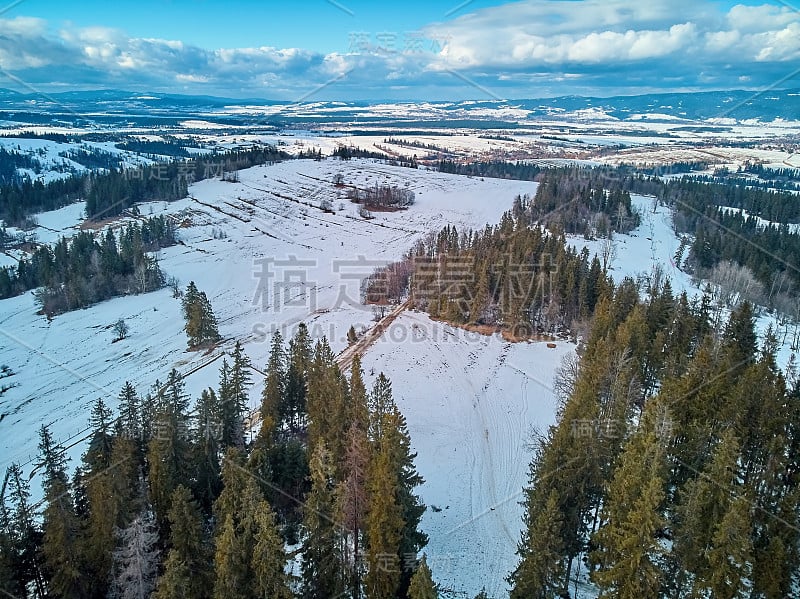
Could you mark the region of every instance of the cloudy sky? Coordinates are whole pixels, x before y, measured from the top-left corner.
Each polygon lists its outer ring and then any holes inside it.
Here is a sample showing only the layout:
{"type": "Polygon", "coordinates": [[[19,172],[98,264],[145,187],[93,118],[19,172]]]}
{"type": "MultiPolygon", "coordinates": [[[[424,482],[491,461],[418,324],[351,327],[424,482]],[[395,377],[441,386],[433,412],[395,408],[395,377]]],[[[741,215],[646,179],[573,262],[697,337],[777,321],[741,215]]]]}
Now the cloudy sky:
{"type": "Polygon", "coordinates": [[[220,1],[204,0],[15,0],[3,8],[0,0],[0,87],[27,92],[101,88],[290,100],[410,100],[530,98],[569,94],[604,96],[674,90],[800,88],[800,0],[744,3],[691,0],[526,0],[514,2],[483,0],[404,0],[398,3],[355,0],[220,1]]]}

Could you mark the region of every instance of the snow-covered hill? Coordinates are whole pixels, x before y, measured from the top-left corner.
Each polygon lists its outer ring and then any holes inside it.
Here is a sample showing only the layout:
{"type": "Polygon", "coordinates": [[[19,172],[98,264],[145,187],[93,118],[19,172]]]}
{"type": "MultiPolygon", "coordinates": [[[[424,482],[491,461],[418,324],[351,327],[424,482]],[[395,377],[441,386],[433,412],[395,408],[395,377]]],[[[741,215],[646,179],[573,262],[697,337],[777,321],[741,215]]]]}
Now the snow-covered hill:
{"type": "MultiPolygon", "coordinates": [[[[256,366],[264,368],[273,329],[290,336],[298,322],[305,321],[314,337],[328,336],[336,352],[346,347],[346,332],[352,323],[359,330],[373,325],[373,311],[360,304],[360,281],[377,266],[399,258],[416,241],[448,224],[476,228],[496,222],[518,193],[535,193],[536,183],[476,179],[388,166],[370,161],[301,160],[243,170],[238,183],[209,180],[190,186],[191,197],[172,204],[155,203],[141,206],[142,214],[168,212],[182,221],[181,244],[159,252],[162,269],[185,285],[192,280],[208,294],[227,342],[211,353],[187,352],[179,301],[166,289],[149,294],[119,298],[48,320],[38,314],[32,293],[0,302],[0,364],[8,365],[15,375],[3,382],[17,384],[0,396],[0,469],[17,460],[29,474],[36,459],[37,429],[49,424],[55,437],[69,446],[74,467],[80,457],[91,404],[100,396],[113,405],[123,381],[130,380],[143,392],[174,367],[186,376],[188,390],[196,397],[207,386],[216,385],[221,356],[239,339],[256,366]],[[416,204],[404,212],[378,212],[371,221],[358,217],[357,209],[331,181],[340,172],[348,185],[394,184],[416,192],[416,204]],[[129,337],[113,344],[111,325],[123,317],[131,330],[129,337]],[[333,214],[317,208],[326,199],[333,205],[333,214]]],[[[458,590],[502,589],[521,525],[519,497],[529,459],[525,445],[530,425],[545,426],[553,419],[552,398],[547,390],[554,362],[571,346],[547,349],[541,344],[510,345],[495,337],[467,337],[465,332],[435,325],[418,313],[401,316],[364,359],[367,375],[383,370],[393,379],[396,396],[408,418],[421,471],[427,480],[421,491],[424,501],[442,511],[429,510],[423,525],[431,538],[429,553],[442,581],[458,590]]],[[[39,240],[56,241],[47,231],[74,231],[75,208],[39,216],[47,226],[39,240]]],[[[252,406],[257,405],[262,383],[258,380],[252,392],[252,406]]]]}

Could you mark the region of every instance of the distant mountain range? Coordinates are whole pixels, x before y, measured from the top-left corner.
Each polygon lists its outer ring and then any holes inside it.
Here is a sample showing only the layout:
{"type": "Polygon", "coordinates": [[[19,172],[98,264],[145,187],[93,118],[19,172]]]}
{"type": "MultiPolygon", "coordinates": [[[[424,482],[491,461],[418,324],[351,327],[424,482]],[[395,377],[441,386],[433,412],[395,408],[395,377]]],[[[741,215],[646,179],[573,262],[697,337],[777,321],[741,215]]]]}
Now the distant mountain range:
{"type": "Polygon", "coordinates": [[[355,123],[365,125],[401,123],[413,124],[484,123],[490,122],[499,126],[515,126],[532,120],[553,119],[563,115],[584,120],[629,120],[704,121],[716,119],[773,121],[777,119],[800,121],[800,89],[756,92],[743,90],[684,93],[664,93],[600,98],[594,97],[568,96],[540,99],[445,102],[358,102],[308,101],[301,103],[157,93],[140,93],[120,90],[74,91],[50,94],[22,93],[0,88],[0,121],[44,124],[83,125],[93,122],[100,124],[167,124],[193,118],[231,125],[248,125],[256,117],[259,124],[267,125],[355,123]]]}

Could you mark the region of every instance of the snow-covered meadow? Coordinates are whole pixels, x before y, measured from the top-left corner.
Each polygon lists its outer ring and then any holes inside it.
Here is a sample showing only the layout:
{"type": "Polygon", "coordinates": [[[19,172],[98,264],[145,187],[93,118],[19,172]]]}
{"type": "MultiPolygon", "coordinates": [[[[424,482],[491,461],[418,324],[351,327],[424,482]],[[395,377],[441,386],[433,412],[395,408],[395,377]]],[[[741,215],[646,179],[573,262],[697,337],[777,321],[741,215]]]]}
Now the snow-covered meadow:
{"type": "MultiPolygon", "coordinates": [[[[143,393],[174,367],[185,376],[188,391],[196,398],[202,389],[216,385],[221,359],[238,339],[257,368],[264,369],[274,329],[290,337],[299,321],[307,323],[313,337],[327,336],[336,353],[347,347],[346,332],[352,324],[360,331],[373,325],[373,311],[360,303],[360,281],[377,267],[399,258],[417,241],[449,223],[463,230],[497,222],[517,194],[534,194],[537,183],[465,177],[390,166],[370,160],[338,161],[292,160],[240,171],[238,183],[210,179],[190,186],[190,197],[170,204],[159,202],[140,205],[141,216],[168,213],[180,223],[180,244],[161,251],[158,256],[165,275],[178,277],[183,288],[192,280],[211,299],[225,343],[211,352],[187,352],[179,301],[166,288],[150,294],[118,298],[48,320],[39,314],[32,293],[0,302],[0,365],[7,365],[14,374],[1,382],[12,386],[0,396],[0,469],[18,461],[29,475],[35,465],[38,428],[44,423],[67,446],[74,467],[82,454],[91,403],[101,396],[114,407],[120,387],[128,379],[143,393]],[[393,184],[416,192],[416,203],[404,212],[376,212],[366,221],[333,180],[339,174],[347,185],[393,184]],[[130,328],[129,337],[113,343],[112,324],[122,317],[130,328]]],[[[382,371],[392,379],[395,398],[408,420],[419,471],[426,481],[419,491],[428,508],[421,525],[431,539],[426,551],[436,579],[451,597],[472,597],[485,587],[490,597],[504,596],[522,523],[522,489],[526,482],[532,432],[544,430],[556,418],[552,376],[562,357],[576,349],[571,343],[510,343],[497,336],[484,336],[438,323],[417,312],[404,312],[362,358],[368,381],[382,371]]],[[[610,271],[614,278],[647,276],[659,265],[678,291],[696,295],[701,291],[672,261],[680,243],[672,231],[670,211],[645,197],[633,198],[643,223],[629,235],[615,235],[610,271]]],[[[79,203],[38,216],[37,240],[46,244],[73,233],[81,224],[83,205],[79,203]]],[[[569,242],[599,253],[603,242],[575,238],[569,242]]],[[[257,407],[263,383],[256,373],[250,406],[257,407]]],[[[762,332],[771,321],[767,315],[758,321],[762,332]]],[[[39,497],[38,479],[34,477],[34,496],[39,497]]],[[[788,348],[781,349],[781,361],[788,359],[788,348]]]]}
{"type": "MultiPolygon", "coordinates": [[[[305,321],[314,337],[328,336],[335,351],[344,349],[350,324],[360,330],[373,325],[373,311],[360,304],[360,280],[378,266],[399,258],[416,241],[448,224],[474,229],[497,221],[518,194],[534,194],[536,183],[475,179],[383,165],[372,161],[302,160],[242,170],[238,184],[209,179],[191,186],[189,198],[171,204],[155,203],[140,206],[142,215],[170,213],[181,222],[179,245],[160,251],[160,264],[167,276],[177,276],[184,287],[192,279],[212,302],[226,343],[212,352],[187,352],[179,301],[166,289],[148,294],[118,298],[81,310],[60,315],[49,321],[39,314],[32,293],[0,302],[0,361],[15,373],[3,382],[14,385],[0,397],[0,469],[19,461],[30,474],[35,463],[38,427],[48,425],[57,439],[69,446],[73,467],[80,459],[91,404],[100,396],[113,405],[122,383],[130,379],[142,393],[174,368],[186,376],[187,389],[196,397],[204,387],[216,386],[221,357],[239,339],[256,367],[265,367],[272,330],[291,335],[298,322],[305,321]],[[416,194],[416,205],[403,212],[377,212],[367,221],[331,182],[340,172],[348,185],[391,184],[411,188],[416,194]],[[131,330],[128,337],[113,344],[112,324],[123,317],[131,330]],[[317,208],[326,199],[333,206],[333,213],[317,208]]],[[[508,344],[498,337],[483,337],[433,323],[421,314],[407,313],[399,318],[363,359],[368,379],[383,370],[392,379],[398,403],[408,418],[419,469],[428,482],[419,491],[430,508],[423,523],[431,539],[428,551],[443,583],[457,591],[502,590],[504,576],[513,565],[513,554],[521,525],[520,495],[529,461],[526,444],[531,427],[546,427],[554,417],[550,377],[561,355],[574,349],[567,343],[550,350],[543,344],[508,344]]],[[[78,204],[39,216],[38,240],[49,243],[76,230],[82,205],[78,204]]],[[[255,375],[251,406],[257,406],[263,382],[255,375]]]]}

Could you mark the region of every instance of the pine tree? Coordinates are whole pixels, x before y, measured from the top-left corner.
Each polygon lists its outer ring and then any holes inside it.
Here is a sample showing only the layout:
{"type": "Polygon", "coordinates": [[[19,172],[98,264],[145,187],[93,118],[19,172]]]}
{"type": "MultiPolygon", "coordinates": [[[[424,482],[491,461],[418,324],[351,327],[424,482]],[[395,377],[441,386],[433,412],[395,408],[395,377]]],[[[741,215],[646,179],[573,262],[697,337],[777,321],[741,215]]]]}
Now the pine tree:
{"type": "Polygon", "coordinates": [[[190,491],[181,485],[174,490],[169,514],[170,528],[169,550],[164,565],[164,571],[159,579],[154,599],[181,599],[188,596],[197,599],[207,599],[211,593],[211,557],[204,539],[202,514],[190,491]]]}
{"type": "Polygon", "coordinates": [[[220,338],[216,319],[209,301],[205,293],[198,290],[192,280],[187,288],[182,303],[183,314],[186,321],[185,329],[188,337],[188,344],[190,349],[212,344],[217,342],[220,338]]]}
{"type": "Polygon", "coordinates": [[[115,599],[144,599],[149,597],[155,586],[159,562],[158,535],[154,519],[151,512],[145,511],[133,519],[130,525],[124,529],[118,531],[119,548],[113,552],[114,573],[109,596],[115,599]]]}
{"type": "MultiPolygon", "coordinates": [[[[395,406],[393,416],[394,425],[390,430],[389,441],[393,449],[393,465],[397,474],[398,488],[396,499],[401,509],[403,524],[401,538],[398,550],[398,556],[403,560],[407,560],[412,556],[416,556],[421,549],[428,543],[428,536],[419,529],[420,521],[426,509],[419,496],[415,493],[415,489],[424,483],[424,479],[419,475],[414,464],[414,460],[417,454],[411,451],[411,440],[408,432],[405,418],[395,406]]],[[[410,583],[411,572],[408,568],[402,568],[400,578],[400,593],[404,595],[410,583]]]]}
{"type": "Polygon", "coordinates": [[[111,466],[108,471],[113,506],[111,508],[115,514],[115,526],[122,528],[130,522],[133,516],[141,511],[144,496],[143,487],[144,482],[141,475],[143,467],[141,450],[137,440],[121,435],[114,437],[110,459],[111,466]]]}
{"type": "Polygon", "coordinates": [[[110,463],[110,457],[112,445],[112,412],[105,404],[102,399],[98,399],[93,406],[90,417],[90,427],[94,432],[90,439],[89,446],[84,456],[84,462],[89,470],[97,472],[108,467],[110,463]]]}
{"type": "Polygon", "coordinates": [[[336,493],[338,519],[342,524],[348,537],[345,541],[346,553],[344,560],[349,570],[349,583],[352,589],[352,597],[359,597],[361,583],[361,565],[359,559],[361,548],[361,538],[364,531],[368,501],[366,485],[366,478],[370,458],[369,447],[365,431],[360,429],[354,421],[348,432],[343,468],[344,478],[339,484],[336,493]],[[349,554],[349,549],[352,544],[352,554],[349,554]]]}
{"type": "Polygon", "coordinates": [[[245,597],[249,596],[248,584],[252,578],[246,540],[237,531],[233,515],[228,515],[223,522],[216,543],[216,549],[214,562],[216,575],[213,594],[214,599],[227,599],[231,597],[245,597]]]}
{"type": "Polygon", "coordinates": [[[350,425],[354,425],[360,430],[365,433],[369,430],[369,411],[366,388],[363,379],[363,374],[360,355],[355,354],[351,363],[351,375],[349,381],[349,396],[347,420],[350,425]]]}
{"type": "Polygon", "coordinates": [[[115,546],[114,527],[121,525],[121,513],[124,507],[121,502],[125,497],[115,495],[115,469],[119,466],[124,468],[127,464],[116,464],[112,462],[114,440],[110,433],[111,419],[111,412],[100,398],[94,405],[90,421],[94,431],[83,459],[84,465],[82,486],[88,503],[88,514],[86,548],[85,554],[87,566],[92,572],[91,576],[96,582],[93,586],[93,596],[102,597],[106,594],[106,582],[109,578],[111,563],[111,554],[115,546]]]}
{"type": "MultiPolygon", "coordinates": [[[[712,575],[711,567],[708,558],[713,541],[715,531],[730,508],[730,494],[738,479],[738,441],[731,431],[726,431],[720,440],[706,469],[693,480],[686,484],[680,495],[679,502],[676,508],[676,519],[673,552],[680,560],[681,568],[692,576],[695,588],[703,588],[712,575]]],[[[678,581],[680,589],[682,581],[678,581]]]]}
{"type": "Polygon", "coordinates": [[[251,566],[251,553],[254,540],[253,505],[259,493],[251,476],[243,467],[243,456],[239,450],[230,447],[226,452],[222,464],[223,490],[214,506],[214,515],[218,525],[216,536],[216,547],[214,559],[216,575],[213,596],[217,599],[225,597],[243,597],[249,595],[249,584],[253,577],[251,566]]]}
{"type": "Polygon", "coordinates": [[[286,357],[283,345],[283,338],[278,330],[273,335],[270,354],[266,371],[265,387],[262,396],[262,401],[260,410],[261,420],[261,427],[259,431],[258,441],[263,447],[267,448],[271,446],[279,421],[280,408],[283,401],[286,384],[286,357]]]}
{"type": "Polygon", "coordinates": [[[308,375],[312,355],[311,342],[307,327],[304,323],[299,323],[297,332],[289,344],[289,356],[283,400],[278,410],[280,422],[286,424],[291,436],[296,436],[305,430],[307,423],[307,415],[306,400],[308,375]]]}
{"type": "MultiPolygon", "coordinates": [[[[232,364],[225,377],[221,377],[220,393],[221,407],[221,447],[235,446],[240,448],[244,447],[244,416],[249,401],[248,390],[251,384],[250,370],[252,366],[251,361],[242,349],[241,344],[237,341],[234,348],[232,364]]],[[[227,362],[223,362],[223,372],[227,366],[227,362]]]]}
{"type": "Polygon", "coordinates": [[[220,493],[222,486],[220,475],[221,471],[219,460],[220,446],[220,440],[222,425],[221,406],[213,389],[203,390],[195,409],[195,425],[192,430],[192,442],[191,446],[194,456],[194,492],[205,514],[210,514],[214,502],[220,493]]]}
{"type": "Polygon", "coordinates": [[[316,344],[308,378],[307,408],[309,421],[308,434],[309,447],[313,450],[317,443],[324,442],[331,455],[331,463],[334,468],[334,478],[339,479],[339,469],[344,455],[344,440],[347,430],[344,380],[335,361],[333,353],[326,339],[324,338],[316,344]]]}
{"type": "Polygon", "coordinates": [[[305,536],[302,547],[302,596],[306,599],[323,599],[340,596],[344,589],[343,571],[339,549],[339,528],[335,520],[334,499],[333,495],[330,456],[323,442],[315,447],[310,464],[312,485],[304,507],[304,524],[305,536]]]}
{"type": "Polygon", "coordinates": [[[142,440],[142,430],[140,400],[134,387],[129,381],[126,381],[118,397],[120,416],[120,421],[123,435],[138,441],[142,440]]]}
{"type": "MultiPolygon", "coordinates": [[[[14,462],[7,470],[5,479],[13,508],[10,514],[6,512],[5,495],[2,495],[0,505],[3,509],[2,515],[4,522],[2,528],[8,532],[7,542],[12,544],[6,550],[5,556],[11,560],[9,564],[13,571],[13,578],[20,587],[27,587],[31,582],[37,594],[42,597],[45,593],[45,584],[42,568],[40,549],[42,534],[36,523],[34,509],[30,504],[30,486],[19,465],[14,462]]],[[[7,590],[11,591],[11,584],[7,590]]],[[[17,594],[21,596],[21,589],[17,594]]]]}
{"type": "Polygon", "coordinates": [[[386,560],[396,563],[415,555],[427,542],[427,536],[417,529],[425,508],[413,490],[424,481],[416,471],[413,461],[416,456],[411,450],[411,444],[405,420],[393,400],[391,382],[380,372],[369,395],[368,404],[370,409],[368,437],[372,444],[367,480],[369,504],[366,526],[370,567],[366,582],[372,593],[389,592],[398,592],[403,596],[407,591],[411,574],[406,568],[384,568],[386,560]]]}
{"type": "Polygon", "coordinates": [[[23,584],[19,582],[17,578],[18,574],[17,565],[19,561],[19,557],[14,546],[14,542],[9,532],[6,524],[0,521],[0,594],[14,598],[23,596],[23,584]]]}
{"type": "MultiPolygon", "coordinates": [[[[599,409],[596,391],[602,384],[605,374],[598,363],[583,364],[572,395],[566,403],[558,424],[548,431],[531,463],[529,487],[526,493],[526,523],[535,522],[546,508],[548,500],[554,495],[558,500],[558,511],[562,522],[559,539],[539,540],[529,539],[538,546],[545,542],[551,547],[561,547],[563,554],[563,571],[565,577],[561,588],[567,588],[573,561],[578,554],[585,551],[587,543],[587,522],[592,522],[596,517],[602,491],[602,474],[601,461],[595,449],[595,426],[599,419],[599,409]]],[[[524,553],[520,558],[524,561],[529,557],[524,553]]],[[[593,333],[598,326],[597,314],[593,333]]]]}
{"type": "Polygon", "coordinates": [[[396,499],[398,488],[397,474],[393,467],[389,447],[379,447],[371,462],[368,479],[369,506],[366,523],[368,573],[365,578],[366,594],[367,599],[378,599],[395,596],[399,589],[401,568],[399,549],[402,538],[404,523],[402,516],[402,509],[396,499]]]}
{"type": "Polygon", "coordinates": [[[741,496],[732,501],[728,510],[715,530],[712,540],[712,547],[708,555],[710,574],[706,587],[713,597],[721,599],[745,599],[751,597],[752,575],[751,501],[746,497],[741,496]]]}
{"type": "Polygon", "coordinates": [[[723,344],[729,355],[729,360],[735,370],[740,370],[755,357],[757,348],[757,337],[755,331],[755,319],[752,305],[745,301],[732,312],[723,335],[723,344]]]}
{"type": "Polygon", "coordinates": [[[638,430],[633,435],[620,458],[620,464],[614,473],[603,508],[604,525],[592,537],[598,547],[591,558],[600,568],[592,573],[592,579],[601,589],[600,597],[613,597],[621,599],[635,599],[658,596],[662,574],[658,561],[659,555],[664,553],[656,534],[665,524],[660,509],[664,496],[665,452],[658,434],[658,404],[654,402],[649,405],[638,430]]]}
{"type": "Polygon", "coordinates": [[[559,503],[556,490],[552,490],[542,511],[534,516],[529,510],[526,516],[527,529],[518,545],[517,553],[522,557],[521,562],[509,578],[512,588],[511,599],[547,599],[552,597],[562,589],[563,571],[563,549],[561,545],[561,528],[563,524],[558,507],[559,503]]]}
{"type": "Polygon", "coordinates": [[[427,564],[426,556],[423,555],[411,579],[408,594],[408,599],[437,599],[438,595],[437,586],[434,584],[431,571],[427,564]]]}
{"type": "Polygon", "coordinates": [[[214,507],[215,518],[222,523],[217,532],[215,558],[216,581],[214,587],[214,597],[220,599],[224,597],[290,597],[287,581],[283,574],[286,558],[274,521],[272,510],[261,494],[257,484],[250,473],[244,467],[241,453],[232,448],[227,451],[223,466],[224,489],[214,507]]]}
{"type": "Polygon", "coordinates": [[[191,449],[188,438],[190,428],[186,410],[189,400],[184,391],[184,384],[180,375],[173,369],[167,382],[156,399],[157,402],[153,436],[148,445],[147,460],[149,471],[150,494],[161,534],[166,536],[169,531],[167,514],[170,508],[170,497],[179,484],[190,485],[192,468],[191,449]]]}
{"type": "Polygon", "coordinates": [[[43,538],[42,551],[49,576],[49,591],[62,599],[81,598],[89,595],[89,581],[80,549],[81,526],[76,514],[66,468],[66,461],[63,448],[54,442],[48,428],[41,426],[39,447],[41,460],[37,467],[43,468],[43,483],[46,505],[43,516],[43,538]]]}
{"type": "Polygon", "coordinates": [[[256,542],[252,550],[251,566],[253,573],[252,589],[254,597],[261,599],[292,599],[293,595],[289,589],[287,577],[285,573],[286,557],[282,541],[278,533],[273,512],[267,502],[262,499],[258,502],[254,516],[256,531],[256,542]]]}

